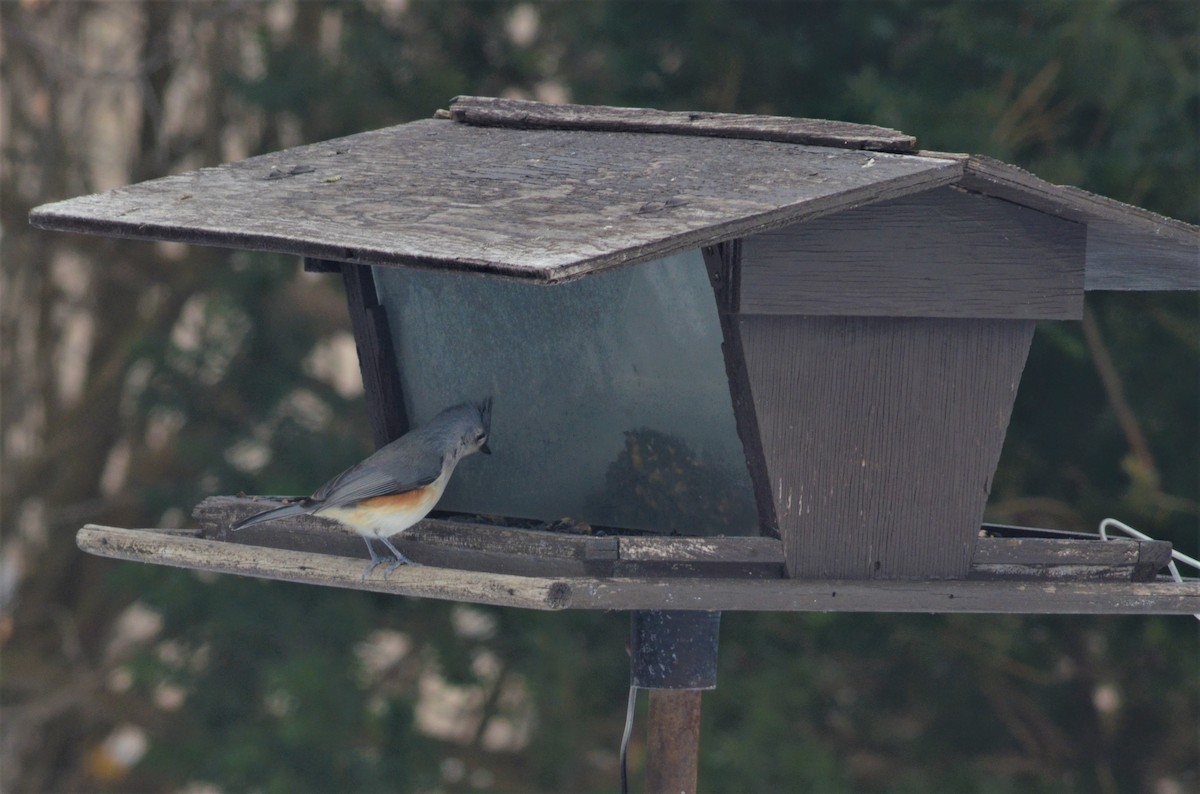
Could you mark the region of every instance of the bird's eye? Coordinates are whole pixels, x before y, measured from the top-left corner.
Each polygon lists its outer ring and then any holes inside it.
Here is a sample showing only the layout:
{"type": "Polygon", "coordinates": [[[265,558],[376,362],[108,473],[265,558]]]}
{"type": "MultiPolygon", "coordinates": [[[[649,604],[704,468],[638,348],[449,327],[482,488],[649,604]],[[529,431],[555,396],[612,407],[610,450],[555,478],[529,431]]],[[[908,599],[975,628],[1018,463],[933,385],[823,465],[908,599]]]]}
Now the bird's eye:
{"type": "Polygon", "coordinates": [[[475,438],[475,442],[479,443],[483,442],[486,438],[486,434],[480,432],[475,438]]]}

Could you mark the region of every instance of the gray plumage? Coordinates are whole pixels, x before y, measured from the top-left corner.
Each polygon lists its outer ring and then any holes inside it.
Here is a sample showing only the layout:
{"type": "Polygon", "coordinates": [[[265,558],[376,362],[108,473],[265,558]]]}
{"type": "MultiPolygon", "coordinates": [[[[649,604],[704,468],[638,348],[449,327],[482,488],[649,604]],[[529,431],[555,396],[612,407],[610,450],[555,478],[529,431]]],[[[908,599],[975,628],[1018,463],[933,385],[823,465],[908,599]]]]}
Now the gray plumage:
{"type": "MultiPolygon", "coordinates": [[[[447,408],[428,422],[381,448],[361,462],[347,469],[322,486],[305,500],[265,511],[240,521],[231,528],[236,530],[268,521],[340,507],[347,507],[373,497],[404,493],[430,485],[444,475],[448,475],[462,458],[477,451],[490,452],[486,443],[490,427],[491,397],[478,404],[466,403],[447,408]]],[[[368,547],[375,556],[368,538],[368,547]]]]}

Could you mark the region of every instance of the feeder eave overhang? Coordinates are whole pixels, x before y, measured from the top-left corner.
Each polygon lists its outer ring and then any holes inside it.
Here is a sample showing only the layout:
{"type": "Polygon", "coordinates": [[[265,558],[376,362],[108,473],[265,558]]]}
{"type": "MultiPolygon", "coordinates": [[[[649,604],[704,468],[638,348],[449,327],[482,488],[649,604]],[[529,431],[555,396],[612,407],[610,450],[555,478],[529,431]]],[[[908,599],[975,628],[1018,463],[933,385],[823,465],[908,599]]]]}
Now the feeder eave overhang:
{"type": "Polygon", "coordinates": [[[274,252],[360,264],[459,270],[543,282],[556,282],[702,247],[817,216],[955,183],[962,175],[962,163],[938,158],[767,141],[643,133],[488,128],[432,119],[373,131],[37,207],[30,222],[43,229],[274,252]]]}
{"type": "Polygon", "coordinates": [[[34,226],[54,230],[282,253],[338,262],[472,272],[550,284],[707,246],[834,213],[947,186],[1024,206],[1087,227],[1085,290],[1200,290],[1200,228],[1070,186],[1054,185],[1019,168],[983,156],[919,151],[912,136],[877,127],[807,119],[543,103],[461,96],[437,117],[303,146],[38,207],[29,215],[34,226]]]}

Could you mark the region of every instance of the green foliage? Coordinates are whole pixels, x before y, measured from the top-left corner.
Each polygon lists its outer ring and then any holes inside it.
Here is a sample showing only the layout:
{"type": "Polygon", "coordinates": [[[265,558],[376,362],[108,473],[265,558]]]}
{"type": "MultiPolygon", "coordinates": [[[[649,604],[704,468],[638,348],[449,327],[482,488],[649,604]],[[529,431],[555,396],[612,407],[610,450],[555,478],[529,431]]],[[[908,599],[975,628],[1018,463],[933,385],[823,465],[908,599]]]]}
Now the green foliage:
{"type": "MultiPolygon", "coordinates": [[[[265,75],[238,84],[242,97],[270,112],[301,114],[305,139],[313,140],[425,115],[457,93],[495,93],[560,80],[577,101],[818,116],[887,124],[917,133],[926,147],[987,153],[1022,164],[1043,175],[1196,220],[1196,7],[1182,3],[734,3],[730,2],[542,4],[538,39],[522,49],[502,33],[512,4],[415,3],[400,23],[389,23],[367,5],[344,6],[338,57],[316,58],[311,36],[270,44],[265,75]]],[[[1186,737],[1195,737],[1194,629],[1177,619],[1122,619],[728,615],[723,633],[720,688],[706,698],[701,780],[712,790],[1012,791],[1127,790],[1196,774],[1186,737]],[[1119,693],[1116,713],[1098,711],[1096,692],[1119,693]],[[1144,750],[1117,752],[1136,737],[1144,750]]],[[[404,622],[371,598],[223,579],[209,587],[173,574],[146,595],[177,631],[212,648],[213,665],[194,680],[182,738],[154,756],[164,775],[194,774],[236,788],[279,790],[415,789],[437,784],[437,753],[409,727],[412,690],[376,718],[368,716],[351,649],[375,626],[394,625],[410,633],[449,682],[475,682],[472,660],[485,648],[528,684],[538,722],[514,778],[476,749],[473,759],[500,772],[498,789],[581,790],[610,787],[613,776],[585,770],[580,759],[590,750],[615,748],[624,686],[623,621],[597,615],[537,615],[488,609],[496,630],[470,642],[450,631],[443,605],[406,605],[404,622]],[[270,714],[272,693],[286,693],[287,714],[270,714]]],[[[1101,296],[1090,303],[1156,460],[1159,479],[1148,484],[1130,475],[1126,440],[1092,362],[1094,351],[1074,325],[1047,325],[1035,342],[994,495],[995,515],[1026,515],[1012,501],[1039,497],[1054,508],[1036,514],[1043,523],[1085,527],[1109,512],[1131,518],[1186,546],[1196,518],[1194,486],[1199,430],[1195,296],[1101,296]]],[[[271,433],[272,463],[250,484],[222,465],[219,448],[276,409],[299,377],[292,367],[314,340],[298,322],[256,325],[223,376],[253,400],[243,423],[204,422],[206,392],[159,384],[191,418],[192,456],[218,486],[302,493],[358,453],[342,420],[323,433],[284,417],[271,433]]],[[[226,317],[270,317],[286,275],[261,260],[227,275],[208,311],[226,317]]],[[[334,414],[343,418],[362,409],[322,393],[334,414]]]]}

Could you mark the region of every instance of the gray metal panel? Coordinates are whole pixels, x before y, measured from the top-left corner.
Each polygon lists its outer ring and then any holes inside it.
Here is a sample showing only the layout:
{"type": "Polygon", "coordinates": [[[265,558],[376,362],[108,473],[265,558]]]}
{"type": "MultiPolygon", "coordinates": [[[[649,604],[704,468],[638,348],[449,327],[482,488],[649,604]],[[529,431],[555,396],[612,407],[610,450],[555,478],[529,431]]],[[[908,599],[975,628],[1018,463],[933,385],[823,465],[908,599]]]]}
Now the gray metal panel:
{"type": "Polygon", "coordinates": [[[947,187],[854,209],[745,238],[737,306],[725,307],[743,314],[794,314],[860,316],[908,316],[1044,319],[1080,319],[1083,311],[1085,226],[1007,202],[947,187]]]}
{"type": "Polygon", "coordinates": [[[608,267],[654,259],[809,217],[954,182],[962,173],[962,163],[932,158],[759,141],[658,134],[485,128],[441,120],[427,120],[369,132],[39,207],[30,214],[33,224],[50,229],[281,252],[354,263],[422,266],[483,272],[542,281],[560,281],[608,267]]]}

